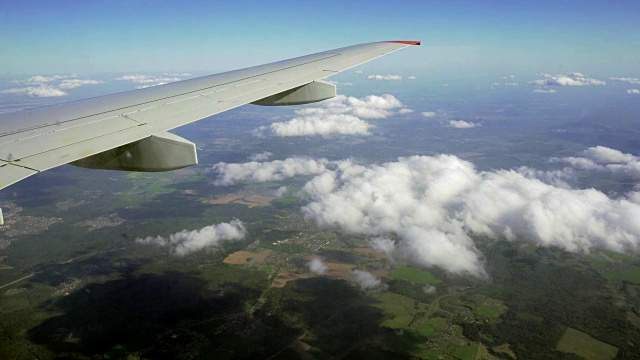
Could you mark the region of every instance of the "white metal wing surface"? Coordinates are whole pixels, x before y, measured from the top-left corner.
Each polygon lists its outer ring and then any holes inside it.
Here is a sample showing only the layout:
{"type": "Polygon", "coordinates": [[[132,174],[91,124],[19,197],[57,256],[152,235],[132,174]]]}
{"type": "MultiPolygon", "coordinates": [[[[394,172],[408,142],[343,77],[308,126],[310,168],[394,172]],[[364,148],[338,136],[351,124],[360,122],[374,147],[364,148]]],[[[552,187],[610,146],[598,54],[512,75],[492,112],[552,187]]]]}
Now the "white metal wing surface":
{"type": "Polygon", "coordinates": [[[245,104],[275,105],[310,102],[325,99],[336,94],[326,96],[326,83],[314,82],[373,59],[412,45],[420,45],[415,41],[387,41],[356,45],[318,53],[273,63],[164,85],[18,112],[0,115],[0,189],[36,173],[64,164],[71,163],[87,167],[150,171],[167,170],[197,164],[194,147],[187,149],[191,143],[166,131],[245,104]],[[161,164],[146,167],[120,166],[126,160],[110,161],[125,153],[127,157],[148,156],[143,160],[153,162],[147,157],[152,154],[161,164]],[[293,92],[293,101],[277,102],[278,98],[293,92]],[[181,153],[173,157],[171,153],[181,153]]]}

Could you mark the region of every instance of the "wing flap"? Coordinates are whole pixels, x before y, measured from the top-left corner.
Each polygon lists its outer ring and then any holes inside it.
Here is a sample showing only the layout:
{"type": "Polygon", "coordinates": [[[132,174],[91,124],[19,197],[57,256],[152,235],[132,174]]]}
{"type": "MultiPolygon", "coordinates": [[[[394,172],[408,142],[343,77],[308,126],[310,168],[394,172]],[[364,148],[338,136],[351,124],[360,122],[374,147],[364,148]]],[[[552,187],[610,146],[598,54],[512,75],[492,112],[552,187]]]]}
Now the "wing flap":
{"type": "Polygon", "coordinates": [[[18,166],[4,162],[0,162],[0,163],[4,163],[0,167],[0,189],[10,185],[18,181],[37,173],[37,171],[18,166]]]}

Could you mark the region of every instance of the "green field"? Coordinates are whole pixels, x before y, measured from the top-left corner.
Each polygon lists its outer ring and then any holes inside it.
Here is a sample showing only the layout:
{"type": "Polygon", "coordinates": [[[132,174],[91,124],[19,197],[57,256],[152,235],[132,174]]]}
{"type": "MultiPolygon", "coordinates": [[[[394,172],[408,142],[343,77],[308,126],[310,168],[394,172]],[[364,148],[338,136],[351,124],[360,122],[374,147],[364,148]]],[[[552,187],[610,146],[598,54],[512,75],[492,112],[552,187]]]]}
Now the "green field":
{"type": "Polygon", "coordinates": [[[418,312],[425,311],[426,305],[407,297],[392,293],[380,293],[375,295],[375,298],[381,302],[373,305],[383,311],[386,317],[382,324],[383,326],[394,329],[406,328],[416,316],[418,312]]]}
{"type": "Polygon", "coordinates": [[[494,320],[498,318],[501,314],[502,313],[501,309],[489,304],[480,304],[475,310],[475,314],[482,317],[488,318],[494,320]]]}
{"type": "Polygon", "coordinates": [[[457,359],[464,360],[474,360],[476,357],[477,352],[478,354],[479,347],[477,343],[476,343],[460,348],[455,351],[454,355],[457,359]]]}
{"type": "Polygon", "coordinates": [[[602,271],[602,274],[609,279],[614,280],[621,280],[630,282],[636,284],[640,284],[640,268],[636,267],[632,268],[618,271],[612,270],[608,270],[602,271]]]}
{"type": "Polygon", "coordinates": [[[425,336],[429,336],[433,335],[434,331],[441,326],[442,326],[445,321],[445,319],[441,317],[433,317],[435,318],[430,318],[425,321],[421,323],[416,327],[416,331],[420,334],[425,336]]]}
{"type": "Polygon", "coordinates": [[[440,359],[440,358],[437,353],[430,349],[427,345],[421,344],[417,346],[416,347],[412,353],[412,355],[413,355],[421,359],[428,360],[435,360],[440,359]]]}
{"type": "Polygon", "coordinates": [[[582,357],[588,360],[607,360],[615,358],[618,352],[618,348],[609,344],[597,340],[587,334],[572,328],[568,328],[557,345],[557,350],[562,352],[574,354],[582,357]]]}
{"type": "Polygon", "coordinates": [[[601,254],[589,256],[588,258],[594,267],[606,278],[612,280],[618,280],[627,281],[636,284],[640,284],[640,267],[636,265],[637,260],[633,258],[619,254],[611,253],[599,253],[601,254]]]}
{"type": "Polygon", "coordinates": [[[422,284],[437,285],[443,283],[438,279],[430,272],[425,270],[408,267],[400,267],[391,272],[389,275],[392,278],[405,280],[413,283],[422,284]]]}
{"type": "Polygon", "coordinates": [[[296,197],[290,196],[284,196],[276,200],[277,202],[285,204],[293,204],[298,202],[300,200],[296,197]]]}

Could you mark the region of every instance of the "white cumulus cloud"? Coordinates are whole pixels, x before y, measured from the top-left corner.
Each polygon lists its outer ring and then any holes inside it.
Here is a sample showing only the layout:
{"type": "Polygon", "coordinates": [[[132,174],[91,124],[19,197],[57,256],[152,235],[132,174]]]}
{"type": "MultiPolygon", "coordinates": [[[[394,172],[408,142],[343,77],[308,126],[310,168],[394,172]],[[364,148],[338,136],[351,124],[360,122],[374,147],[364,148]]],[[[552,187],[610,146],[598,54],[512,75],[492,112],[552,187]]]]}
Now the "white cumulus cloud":
{"type": "Polygon", "coordinates": [[[40,85],[59,81],[65,79],[76,78],[78,75],[60,75],[46,76],[36,75],[26,79],[18,80],[11,81],[14,83],[34,85],[40,85]]]}
{"type": "Polygon", "coordinates": [[[273,194],[278,198],[282,197],[283,195],[287,193],[288,189],[286,186],[282,186],[275,190],[273,194]]]}
{"type": "Polygon", "coordinates": [[[45,85],[42,85],[34,87],[13,88],[5,90],[0,91],[0,94],[22,94],[31,96],[36,97],[59,97],[66,96],[67,93],[53,86],[45,85]]]}
{"type": "MultiPolygon", "coordinates": [[[[554,171],[541,171],[524,167],[512,170],[477,171],[472,163],[451,155],[427,156],[413,156],[382,164],[360,165],[351,160],[334,161],[294,158],[263,163],[219,164],[214,167],[219,176],[215,183],[229,184],[239,181],[271,181],[299,175],[316,175],[303,186],[301,195],[309,202],[301,209],[306,219],[322,227],[337,227],[348,232],[370,236],[370,244],[375,250],[386,254],[390,260],[402,259],[424,267],[438,267],[455,274],[469,274],[480,277],[486,276],[482,253],[475,245],[472,234],[511,241],[527,241],[539,246],[556,247],[572,252],[588,253],[594,249],[605,249],[618,252],[638,251],[640,245],[640,191],[614,198],[594,189],[572,189],[566,181],[571,169],[604,171],[640,178],[640,158],[614,149],[599,146],[586,149],[578,157],[556,158],[551,161],[569,164],[572,168],[554,171]]],[[[356,280],[365,284],[377,280],[359,272],[356,280]]]]}
{"type": "Polygon", "coordinates": [[[316,257],[311,260],[311,261],[307,263],[307,266],[312,273],[319,275],[323,275],[328,269],[328,268],[320,258],[316,257]]]}
{"type": "Polygon", "coordinates": [[[602,146],[595,146],[583,151],[582,156],[558,158],[552,158],[551,162],[560,162],[567,163],[577,169],[597,171],[607,171],[617,175],[622,175],[634,178],[640,178],[640,158],[631,154],[623,153],[618,150],[609,148],[602,146]]]}
{"type": "Polygon", "coordinates": [[[431,111],[427,111],[425,112],[421,112],[422,116],[427,118],[431,118],[436,116],[437,115],[436,112],[431,111]]]}
{"type": "Polygon", "coordinates": [[[584,74],[577,72],[572,72],[574,73],[560,74],[555,75],[542,73],[536,75],[542,79],[530,81],[529,80],[529,84],[533,85],[546,86],[575,86],[602,85],[606,85],[606,82],[588,77],[584,74]]]}
{"type": "Polygon", "coordinates": [[[463,120],[453,120],[449,121],[449,126],[455,128],[460,129],[464,129],[475,128],[481,126],[481,124],[477,123],[468,122],[463,120]]]}
{"type": "Polygon", "coordinates": [[[372,248],[377,252],[384,253],[389,260],[394,261],[394,253],[396,250],[396,246],[394,241],[388,238],[382,237],[376,237],[369,239],[369,243],[372,248]]]}
{"type": "Polygon", "coordinates": [[[260,127],[254,130],[254,134],[260,136],[267,134],[280,137],[301,136],[317,136],[328,137],[334,135],[370,135],[369,130],[374,126],[354,116],[345,114],[330,114],[332,115],[320,116],[309,115],[295,118],[285,122],[274,123],[269,126],[260,127]]]}
{"type": "Polygon", "coordinates": [[[252,132],[257,136],[269,135],[282,137],[293,136],[318,136],[329,137],[335,135],[369,135],[373,126],[362,119],[380,119],[388,117],[394,114],[396,109],[403,110],[405,114],[409,110],[396,98],[388,93],[381,96],[372,95],[361,98],[349,97],[341,95],[322,102],[319,106],[304,108],[296,111],[297,117],[285,122],[277,122],[270,125],[257,128],[252,132]]]}
{"type": "Polygon", "coordinates": [[[88,79],[65,79],[67,80],[62,80],[60,84],[57,86],[61,89],[72,89],[88,85],[95,85],[102,84],[105,82],[103,81],[88,79]]]}
{"type": "Polygon", "coordinates": [[[399,75],[370,75],[369,74],[368,79],[377,80],[384,80],[399,81],[403,80],[403,77],[399,75]]]}
{"type": "Polygon", "coordinates": [[[553,93],[557,93],[557,91],[553,89],[534,89],[533,92],[534,93],[546,94],[553,93]]]}
{"type": "Polygon", "coordinates": [[[426,267],[439,267],[452,273],[485,276],[483,257],[469,234],[533,242],[541,246],[552,246],[574,252],[588,252],[597,247],[620,252],[639,249],[640,243],[640,195],[613,199],[594,189],[581,190],[555,186],[514,170],[501,170],[489,172],[478,172],[471,163],[450,155],[416,156],[378,165],[363,166],[345,161],[310,180],[303,189],[310,202],[303,209],[305,218],[322,226],[338,227],[349,232],[375,236],[392,235],[398,239],[392,248],[391,242],[378,240],[376,247],[426,267]]]}
{"type": "Polygon", "coordinates": [[[68,95],[64,90],[74,89],[82,86],[103,84],[103,81],[79,78],[79,75],[64,75],[44,76],[38,75],[20,80],[13,80],[12,83],[17,84],[22,84],[23,86],[0,91],[0,94],[20,94],[35,97],[60,97],[68,95]]]}
{"type": "Polygon", "coordinates": [[[640,89],[631,89],[627,90],[627,93],[630,94],[640,94],[640,89]]]}
{"type": "Polygon", "coordinates": [[[251,155],[248,159],[251,161],[265,161],[269,159],[273,156],[273,153],[267,151],[260,153],[251,155]]]}
{"type": "Polygon", "coordinates": [[[326,165],[330,162],[326,159],[321,159],[317,160],[313,159],[296,157],[283,160],[276,160],[268,162],[251,162],[234,164],[224,163],[218,163],[206,171],[209,173],[214,173],[217,177],[213,184],[218,185],[230,185],[242,181],[264,182],[273,181],[277,181],[296,176],[320,174],[326,170],[326,165]]]}
{"type": "Polygon", "coordinates": [[[617,77],[613,78],[611,78],[609,79],[615,81],[619,82],[622,82],[630,84],[640,84],[640,78],[622,77],[617,77]]]}
{"type": "Polygon", "coordinates": [[[167,84],[173,82],[182,80],[174,74],[165,74],[161,76],[150,75],[136,74],[132,74],[130,75],[125,75],[117,78],[114,80],[122,81],[126,81],[138,84],[137,89],[139,89],[167,84]]]}
{"type": "Polygon", "coordinates": [[[173,254],[180,256],[184,256],[188,254],[206,249],[219,249],[224,242],[242,240],[247,234],[245,227],[240,220],[235,219],[229,223],[223,223],[207,226],[199,230],[191,230],[193,231],[184,230],[171,235],[167,238],[161,236],[141,238],[136,239],[136,242],[142,244],[154,244],[159,246],[168,247],[173,254]]]}
{"type": "Polygon", "coordinates": [[[324,80],[326,81],[337,86],[353,86],[353,83],[349,82],[341,82],[328,80],[324,80]]]}
{"type": "Polygon", "coordinates": [[[423,287],[423,291],[427,294],[430,295],[434,295],[437,293],[437,289],[435,286],[429,285],[427,285],[423,287]]]}
{"type": "Polygon", "coordinates": [[[368,291],[374,291],[383,288],[383,285],[380,279],[376,278],[373,274],[364,270],[356,269],[352,271],[352,276],[353,280],[357,283],[361,290],[368,291]]]}

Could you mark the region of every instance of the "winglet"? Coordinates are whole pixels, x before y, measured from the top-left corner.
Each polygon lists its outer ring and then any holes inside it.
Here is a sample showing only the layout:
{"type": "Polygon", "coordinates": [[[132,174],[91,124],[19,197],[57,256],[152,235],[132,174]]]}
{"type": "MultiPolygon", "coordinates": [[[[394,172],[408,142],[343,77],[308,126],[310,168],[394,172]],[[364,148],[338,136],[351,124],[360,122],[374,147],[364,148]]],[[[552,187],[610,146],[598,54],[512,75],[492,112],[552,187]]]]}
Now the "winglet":
{"type": "Polygon", "coordinates": [[[396,43],[412,45],[421,45],[421,42],[419,41],[408,41],[398,40],[394,40],[392,41],[388,41],[386,42],[396,43]]]}

